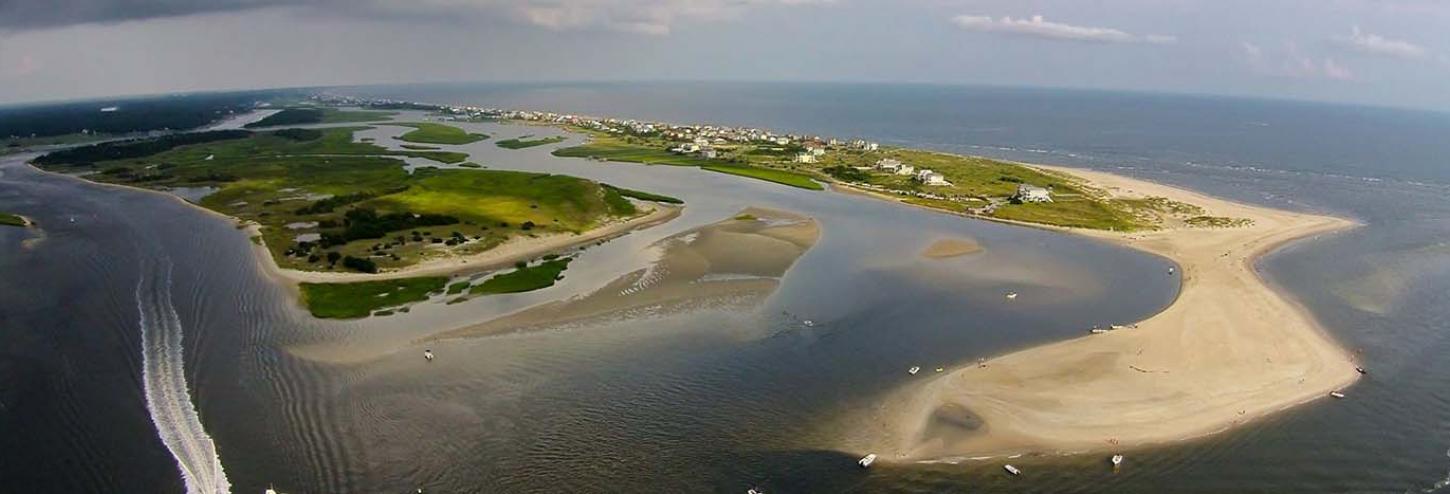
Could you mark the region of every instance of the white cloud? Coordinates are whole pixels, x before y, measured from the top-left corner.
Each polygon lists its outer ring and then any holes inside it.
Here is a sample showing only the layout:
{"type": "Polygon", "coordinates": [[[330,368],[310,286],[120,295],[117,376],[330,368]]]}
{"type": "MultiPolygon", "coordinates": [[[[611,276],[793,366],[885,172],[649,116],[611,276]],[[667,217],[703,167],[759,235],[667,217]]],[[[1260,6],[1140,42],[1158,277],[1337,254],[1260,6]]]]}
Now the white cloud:
{"type": "Polygon", "coordinates": [[[1132,43],[1171,44],[1177,41],[1177,37],[1164,35],[1136,35],[1118,29],[1101,27],[1079,26],[1047,21],[1040,15],[1035,15],[1028,19],[1017,19],[1007,16],[996,19],[989,16],[960,15],[953,18],[952,22],[961,28],[972,31],[1016,35],[1061,40],[1112,43],[1132,43]]]}
{"type": "Polygon", "coordinates": [[[476,15],[505,17],[530,25],[561,31],[598,29],[652,35],[668,35],[679,23],[724,21],[736,18],[749,10],[777,6],[793,6],[832,3],[836,0],[525,0],[417,0],[403,4],[373,0],[371,10],[398,15],[432,15],[454,18],[476,15]]]}
{"type": "Polygon", "coordinates": [[[1424,47],[1407,41],[1391,39],[1375,34],[1363,32],[1358,26],[1353,26],[1351,35],[1347,37],[1340,37],[1334,38],[1341,44],[1361,53],[1380,56],[1385,56],[1408,59],[1418,59],[1425,58],[1428,54],[1428,50],[1424,47]]]}
{"type": "Polygon", "coordinates": [[[1254,71],[1260,74],[1275,77],[1340,80],[1347,81],[1356,79],[1356,75],[1351,69],[1332,58],[1327,57],[1317,58],[1301,53],[1297,45],[1289,42],[1282,50],[1269,50],[1250,42],[1242,42],[1241,47],[1244,59],[1254,71]]]}

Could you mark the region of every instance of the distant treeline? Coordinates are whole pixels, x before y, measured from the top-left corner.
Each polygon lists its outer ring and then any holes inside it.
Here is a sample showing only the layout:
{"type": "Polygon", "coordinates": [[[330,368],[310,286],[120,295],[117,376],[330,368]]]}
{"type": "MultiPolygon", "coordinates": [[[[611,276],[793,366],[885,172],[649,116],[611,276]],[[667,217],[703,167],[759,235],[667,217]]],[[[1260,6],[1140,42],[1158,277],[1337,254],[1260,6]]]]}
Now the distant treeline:
{"type": "Polygon", "coordinates": [[[110,160],[131,159],[154,155],[181,146],[251,137],[252,133],[245,130],[221,130],[167,135],[154,138],[125,140],[101,143],[56,151],[36,158],[33,162],[40,165],[77,164],[87,164],[110,160]]]}
{"type": "Polygon", "coordinates": [[[204,126],[234,113],[251,110],[257,102],[303,94],[294,90],[273,90],[160,96],[0,107],[0,139],[11,137],[46,137],[80,133],[84,130],[104,134],[121,134],[162,130],[186,130],[204,126]]]}
{"type": "Polygon", "coordinates": [[[250,128],[289,125],[296,125],[321,123],[325,114],[321,109],[303,108],[294,108],[292,109],[286,109],[274,114],[268,116],[256,122],[248,123],[243,127],[250,128]]]}

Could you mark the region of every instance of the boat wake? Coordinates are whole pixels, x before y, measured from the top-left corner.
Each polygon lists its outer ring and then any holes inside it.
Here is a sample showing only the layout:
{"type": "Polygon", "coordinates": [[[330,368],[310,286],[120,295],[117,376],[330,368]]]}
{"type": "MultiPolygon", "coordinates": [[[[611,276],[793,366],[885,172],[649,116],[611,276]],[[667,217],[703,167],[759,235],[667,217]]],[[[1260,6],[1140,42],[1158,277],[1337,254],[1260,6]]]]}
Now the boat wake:
{"type": "Polygon", "coordinates": [[[136,291],[142,345],[144,390],[147,407],[161,440],[177,461],[188,493],[193,494],[229,493],[231,487],[226,477],[213,441],[204,429],[190,396],[183,361],[183,328],[171,300],[171,272],[169,264],[163,272],[151,277],[152,271],[144,268],[136,291]]]}

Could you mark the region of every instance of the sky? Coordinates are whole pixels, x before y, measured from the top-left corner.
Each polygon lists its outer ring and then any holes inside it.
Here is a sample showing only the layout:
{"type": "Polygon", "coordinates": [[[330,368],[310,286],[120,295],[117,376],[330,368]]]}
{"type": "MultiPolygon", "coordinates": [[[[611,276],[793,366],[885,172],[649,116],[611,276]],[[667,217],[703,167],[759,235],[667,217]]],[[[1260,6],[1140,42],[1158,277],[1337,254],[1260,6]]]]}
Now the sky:
{"type": "Polygon", "coordinates": [[[379,0],[0,0],[0,103],[202,90],[414,82],[656,80],[895,82],[1037,86],[1251,96],[1450,110],[1450,0],[379,0]]]}

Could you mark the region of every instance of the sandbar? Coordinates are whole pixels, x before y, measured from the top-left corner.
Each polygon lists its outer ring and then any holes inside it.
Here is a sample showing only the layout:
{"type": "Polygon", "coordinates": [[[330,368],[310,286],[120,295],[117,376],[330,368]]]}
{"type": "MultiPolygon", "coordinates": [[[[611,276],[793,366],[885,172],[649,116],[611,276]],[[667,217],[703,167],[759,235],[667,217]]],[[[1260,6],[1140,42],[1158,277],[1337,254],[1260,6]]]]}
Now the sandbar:
{"type": "Polygon", "coordinates": [[[1327,398],[1328,393],[1351,385],[1359,376],[1352,355],[1330,337],[1306,310],[1261,278],[1255,267],[1256,259],[1291,241],[1351,228],[1358,223],[1345,219],[1237,203],[1170,186],[1094,171],[1040,166],[1084,179],[1092,186],[1122,197],[1163,197],[1200,206],[1210,214],[1252,220],[1252,224],[1223,228],[1171,225],[1155,231],[1124,233],[1076,229],[1068,230],[1162,256],[1178,265],[1165,264],[1161,276],[1182,276],[1180,297],[1163,311],[1131,327],[1030,348],[925,376],[888,396],[881,406],[868,412],[867,429],[842,438],[847,449],[879,453],[884,459],[907,460],[1041,453],[1105,452],[1187,439],[1224,431],[1305,402],[1327,398]]]}
{"type": "Polygon", "coordinates": [[[637,317],[647,314],[664,314],[704,307],[742,307],[756,304],[775,291],[786,272],[818,239],[820,230],[817,220],[790,212],[760,208],[748,208],[733,217],[667,237],[650,246],[660,254],[649,267],[625,274],[584,296],[542,304],[486,322],[448,331],[424,340],[474,337],[520,332],[589,322],[612,317],[637,317]]]}

